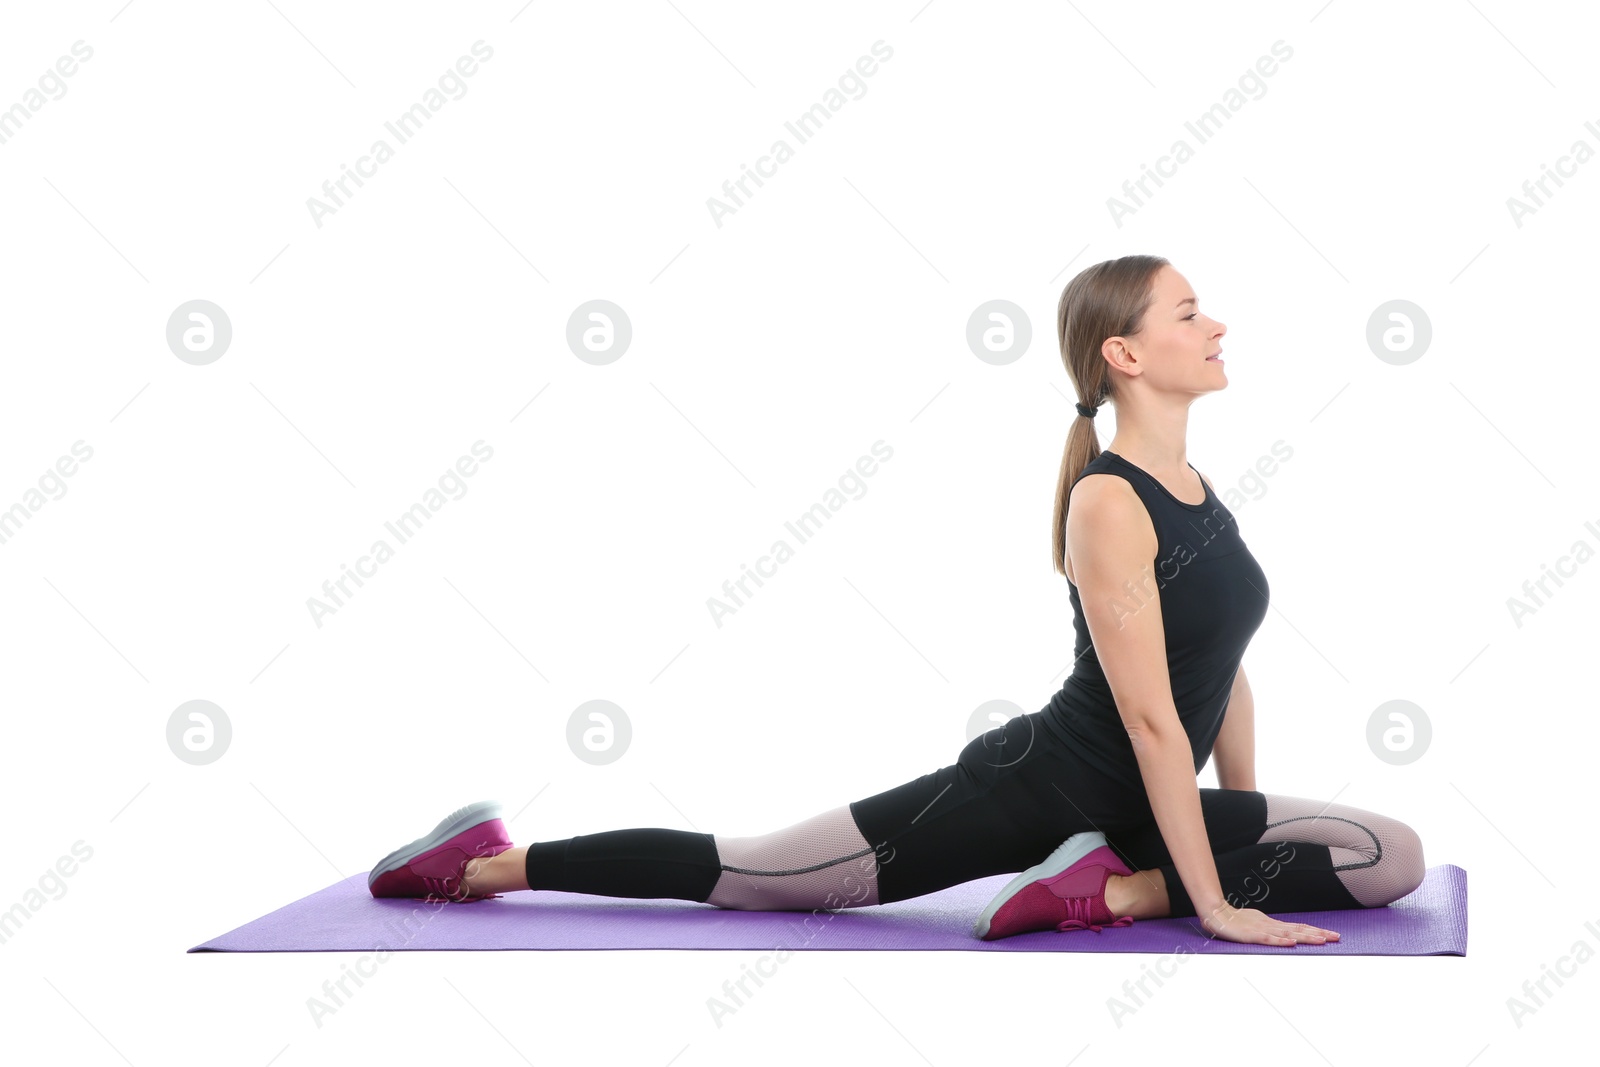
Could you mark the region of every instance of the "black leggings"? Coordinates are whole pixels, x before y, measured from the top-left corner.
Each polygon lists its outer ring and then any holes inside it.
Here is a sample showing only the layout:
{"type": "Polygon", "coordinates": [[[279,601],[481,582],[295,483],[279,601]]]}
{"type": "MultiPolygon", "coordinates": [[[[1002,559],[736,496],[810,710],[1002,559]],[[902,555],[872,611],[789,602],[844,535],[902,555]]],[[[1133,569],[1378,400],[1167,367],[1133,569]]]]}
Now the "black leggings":
{"type": "MultiPolygon", "coordinates": [[[[978,878],[1020,871],[1040,861],[1072,834],[1097,829],[1131,871],[1161,871],[1174,917],[1196,914],[1143,794],[1098,774],[1054,727],[1049,708],[1009,720],[968,743],[955,762],[921,777],[766,835],[742,838],[658,828],[616,830],[529,845],[525,864],[530,888],[637,898],[674,898],[752,910],[804,910],[879,904],[915,897],[978,878]]],[[[1342,805],[1250,791],[1201,788],[1201,808],[1224,896],[1233,906],[1287,912],[1382,906],[1420,886],[1425,871],[1420,840],[1408,826],[1393,819],[1342,805]]]]}

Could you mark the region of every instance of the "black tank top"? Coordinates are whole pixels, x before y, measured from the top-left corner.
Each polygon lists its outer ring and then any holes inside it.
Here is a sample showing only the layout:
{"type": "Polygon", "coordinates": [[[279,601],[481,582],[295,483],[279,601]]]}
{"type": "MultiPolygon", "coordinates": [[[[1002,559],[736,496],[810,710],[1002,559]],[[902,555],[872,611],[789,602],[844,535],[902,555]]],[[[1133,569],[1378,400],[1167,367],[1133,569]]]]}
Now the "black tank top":
{"type": "MultiPolygon", "coordinates": [[[[1126,478],[1140,497],[1151,518],[1158,541],[1152,576],[1143,588],[1128,592],[1122,602],[1130,614],[1152,594],[1159,597],[1172,693],[1178,716],[1190,740],[1197,776],[1208,760],[1222,723],[1243,652],[1267,613],[1269,589],[1266,577],[1240,535],[1236,519],[1205,482],[1205,501],[1195,506],[1180,501],[1148,473],[1113,452],[1103,451],[1078,475],[1111,474],[1126,478]]],[[[1143,795],[1144,787],[1139,765],[1089,634],[1078,588],[1069,581],[1069,596],[1074,612],[1074,668],[1048,706],[1049,719],[1087,762],[1107,777],[1143,795]]]]}

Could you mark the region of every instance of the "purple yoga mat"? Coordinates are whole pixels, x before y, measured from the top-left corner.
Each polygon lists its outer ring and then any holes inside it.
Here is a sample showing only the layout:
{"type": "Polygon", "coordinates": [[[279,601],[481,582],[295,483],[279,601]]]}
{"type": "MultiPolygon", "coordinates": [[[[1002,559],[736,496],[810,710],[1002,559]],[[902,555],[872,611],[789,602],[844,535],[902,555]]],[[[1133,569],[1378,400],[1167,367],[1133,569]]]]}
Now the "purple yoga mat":
{"type": "Polygon", "coordinates": [[[346,879],[189,950],[236,952],[424,950],[763,949],[1036,951],[1169,953],[1178,950],[1226,954],[1293,953],[1304,955],[1465,955],[1467,943],[1466,871],[1449,863],[1429,868],[1422,886],[1408,896],[1382,908],[1296,913],[1266,911],[1283,920],[1310,923],[1340,932],[1339,943],[1277,947],[1238,944],[1210,938],[1193,917],[1138,920],[1128,927],[1025,934],[986,943],[972,934],[974,919],[1012,876],[999,874],[900,902],[840,911],[740,911],[680,900],[617,898],[548,891],[527,891],[465,904],[429,904],[416,900],[374,900],[367,891],[365,873],[346,879]]]}

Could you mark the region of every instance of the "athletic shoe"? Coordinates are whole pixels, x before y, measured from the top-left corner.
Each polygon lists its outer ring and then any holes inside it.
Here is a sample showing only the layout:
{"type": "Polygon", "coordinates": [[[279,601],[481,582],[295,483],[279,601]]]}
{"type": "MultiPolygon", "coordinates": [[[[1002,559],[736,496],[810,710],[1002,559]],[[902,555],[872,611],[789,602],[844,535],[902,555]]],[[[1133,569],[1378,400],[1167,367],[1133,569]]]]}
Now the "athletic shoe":
{"type": "Polygon", "coordinates": [[[463,872],[469,860],[497,855],[513,846],[500,816],[500,804],[484,800],[459,809],[444,819],[431,833],[388,855],[371,870],[368,879],[371,895],[378,898],[413,898],[465,902],[491,898],[498,894],[463,895],[463,872]]]}
{"type": "Polygon", "coordinates": [[[1132,916],[1115,917],[1105,903],[1104,890],[1110,876],[1131,873],[1108,846],[1103,833],[1085,832],[1071,836],[1042,862],[1017,875],[983,910],[974,927],[974,934],[982,940],[994,940],[1032,931],[1090,929],[1099,932],[1103,926],[1124,927],[1133,924],[1132,916]]]}

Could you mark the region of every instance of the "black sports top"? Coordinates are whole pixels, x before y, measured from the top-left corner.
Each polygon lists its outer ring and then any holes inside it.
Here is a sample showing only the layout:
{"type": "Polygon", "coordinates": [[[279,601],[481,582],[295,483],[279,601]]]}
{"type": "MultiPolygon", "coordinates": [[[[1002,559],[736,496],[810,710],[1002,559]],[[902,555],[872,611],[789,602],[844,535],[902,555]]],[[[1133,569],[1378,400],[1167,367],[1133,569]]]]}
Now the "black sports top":
{"type": "MultiPolygon", "coordinates": [[[[1269,589],[1266,577],[1240,535],[1236,519],[1205,482],[1205,501],[1195,506],[1178,500],[1155,478],[1117,454],[1104,450],[1078,475],[1111,474],[1128,479],[1149,512],[1159,543],[1147,587],[1130,589],[1119,602],[1130,615],[1153,594],[1159,598],[1172,693],[1179,718],[1191,742],[1197,776],[1208,760],[1220,729],[1244,650],[1267,613],[1269,589]]],[[[1051,719],[1084,759],[1116,782],[1144,793],[1140,768],[1090,637],[1077,585],[1068,582],[1076,635],[1074,668],[1048,706],[1051,719]]]]}

